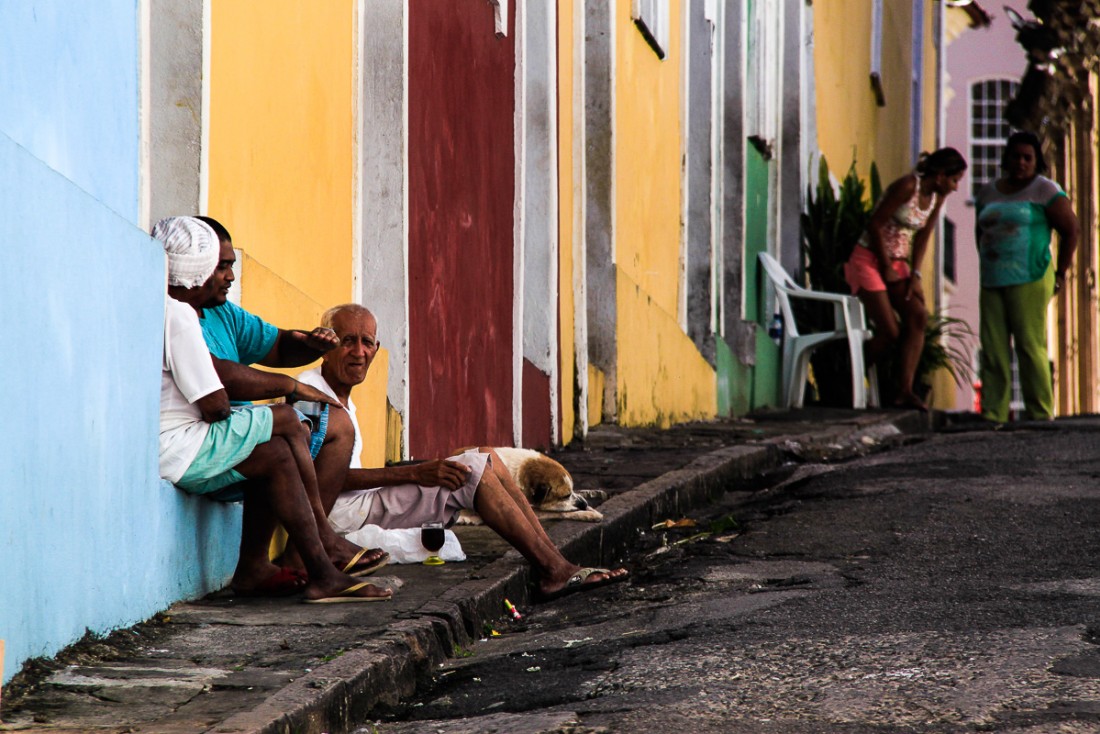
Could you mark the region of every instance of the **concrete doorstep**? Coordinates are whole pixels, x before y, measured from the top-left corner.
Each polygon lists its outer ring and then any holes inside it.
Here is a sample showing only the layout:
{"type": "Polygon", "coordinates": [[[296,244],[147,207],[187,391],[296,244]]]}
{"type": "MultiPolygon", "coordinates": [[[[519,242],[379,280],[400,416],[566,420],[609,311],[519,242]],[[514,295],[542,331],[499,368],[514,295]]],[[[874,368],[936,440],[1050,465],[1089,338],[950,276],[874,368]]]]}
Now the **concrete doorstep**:
{"type": "MultiPolygon", "coordinates": [[[[463,651],[485,635],[486,628],[502,624],[504,599],[526,607],[532,582],[526,562],[485,527],[459,527],[469,562],[433,568],[413,565],[387,567],[372,581],[397,588],[393,603],[320,609],[290,599],[234,599],[223,591],[196,602],[176,604],[157,619],[57,656],[35,675],[17,677],[5,692],[2,731],[201,732],[273,734],[339,732],[364,723],[379,704],[392,706],[413,696],[442,661],[463,651]]],[[[557,522],[547,528],[566,556],[584,564],[611,565],[619,561],[639,532],[667,518],[678,518],[735,487],[790,462],[836,461],[864,454],[930,428],[929,417],[909,412],[798,411],[746,420],[692,424],[663,431],[597,427],[585,448],[572,447],[555,454],[583,490],[629,464],[646,463],[653,477],[614,493],[598,507],[605,517],[601,523],[557,522]],[[630,451],[648,462],[629,462],[630,451]]]]}

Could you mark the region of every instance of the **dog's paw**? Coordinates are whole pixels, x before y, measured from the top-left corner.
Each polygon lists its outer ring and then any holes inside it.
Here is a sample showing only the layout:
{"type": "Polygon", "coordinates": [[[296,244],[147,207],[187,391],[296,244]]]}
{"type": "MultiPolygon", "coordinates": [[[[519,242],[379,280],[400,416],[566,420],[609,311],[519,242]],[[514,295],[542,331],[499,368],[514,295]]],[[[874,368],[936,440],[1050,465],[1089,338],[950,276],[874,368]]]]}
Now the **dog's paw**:
{"type": "Polygon", "coordinates": [[[591,509],[581,510],[559,512],[537,511],[536,514],[540,520],[569,520],[585,522],[600,522],[603,518],[603,514],[596,510],[591,509]]]}
{"type": "Polygon", "coordinates": [[[484,520],[476,513],[470,510],[465,509],[461,509],[456,519],[455,524],[458,525],[482,525],[484,520]]]}

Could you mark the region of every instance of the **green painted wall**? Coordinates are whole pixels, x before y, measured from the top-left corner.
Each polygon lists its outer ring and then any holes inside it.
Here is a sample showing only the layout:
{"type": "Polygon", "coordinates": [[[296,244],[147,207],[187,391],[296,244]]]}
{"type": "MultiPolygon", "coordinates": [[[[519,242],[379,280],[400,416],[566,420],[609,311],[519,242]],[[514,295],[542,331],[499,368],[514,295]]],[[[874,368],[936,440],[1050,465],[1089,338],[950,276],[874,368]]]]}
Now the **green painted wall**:
{"type": "Polygon", "coordinates": [[[736,357],[723,338],[716,336],[716,352],[717,398],[718,414],[725,416],[746,414],[752,410],[753,368],[742,364],[736,357]]]}
{"type": "Polygon", "coordinates": [[[763,286],[764,278],[758,262],[758,253],[768,250],[769,214],[771,207],[769,198],[773,164],[764,158],[754,146],[748,144],[746,151],[745,251],[743,263],[746,270],[744,319],[757,323],[756,362],[752,377],[751,409],[777,405],[781,396],[778,388],[780,369],[780,354],[778,348],[767,335],[767,328],[772,314],[765,302],[766,290],[763,286]]]}

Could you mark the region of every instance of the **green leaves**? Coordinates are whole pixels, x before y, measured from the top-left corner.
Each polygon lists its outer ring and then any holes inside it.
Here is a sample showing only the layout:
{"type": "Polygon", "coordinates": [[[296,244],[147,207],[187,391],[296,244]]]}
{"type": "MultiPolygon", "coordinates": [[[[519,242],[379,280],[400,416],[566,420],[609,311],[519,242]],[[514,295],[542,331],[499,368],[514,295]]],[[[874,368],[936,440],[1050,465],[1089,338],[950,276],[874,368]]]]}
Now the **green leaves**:
{"type": "Polygon", "coordinates": [[[969,324],[965,321],[936,312],[929,315],[925,331],[925,343],[917,365],[915,382],[927,384],[932,374],[940,369],[946,369],[958,385],[971,382],[974,376],[968,344],[972,342],[975,336],[969,324]]]}
{"type": "Polygon", "coordinates": [[[801,215],[802,247],[811,289],[841,293],[849,292],[843,273],[843,266],[867,224],[874,201],[881,195],[881,185],[876,165],[871,166],[871,197],[867,196],[865,184],[858,176],[855,159],[835,191],[826,159],[822,156],[819,163],[817,185],[807,189],[807,208],[801,215]]]}

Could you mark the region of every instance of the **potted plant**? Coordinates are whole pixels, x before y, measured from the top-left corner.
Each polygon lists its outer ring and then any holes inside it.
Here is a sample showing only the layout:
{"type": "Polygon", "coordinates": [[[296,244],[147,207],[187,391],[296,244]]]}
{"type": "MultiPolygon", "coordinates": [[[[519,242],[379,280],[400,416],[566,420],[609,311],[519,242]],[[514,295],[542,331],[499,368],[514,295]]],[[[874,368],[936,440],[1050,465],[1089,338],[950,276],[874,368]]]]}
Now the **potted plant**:
{"type": "Polygon", "coordinates": [[[802,251],[807,264],[806,269],[811,289],[837,293],[848,293],[849,289],[844,278],[843,267],[850,255],[853,247],[867,225],[874,202],[881,196],[881,185],[876,165],[871,165],[870,197],[866,196],[866,187],[858,175],[854,158],[845,177],[840,181],[838,189],[834,190],[826,159],[822,156],[819,163],[817,188],[807,187],[807,207],[801,218],[802,251]]]}
{"type": "MultiPolygon", "coordinates": [[[[914,378],[914,391],[926,403],[931,391],[933,374],[941,370],[946,370],[957,385],[971,382],[974,378],[969,347],[975,337],[973,331],[966,321],[937,312],[929,314],[925,330],[925,340],[918,362],[914,378]]],[[[897,369],[897,354],[892,354],[877,367],[881,401],[885,406],[893,400],[891,392],[896,381],[893,377],[897,369]]]]}
{"type": "MultiPolygon", "coordinates": [[[[850,290],[844,277],[843,268],[868,221],[873,204],[881,196],[881,185],[876,165],[871,166],[870,197],[857,172],[854,158],[845,176],[834,189],[826,159],[822,156],[819,163],[817,184],[807,188],[807,206],[801,217],[802,252],[806,263],[806,275],[813,290],[848,294],[850,290]]],[[[818,403],[838,407],[851,406],[850,370],[847,344],[833,341],[814,351],[811,362],[818,403]]],[[[813,309],[812,304],[803,304],[795,318],[819,328],[829,325],[820,323],[822,319],[831,319],[831,314],[813,309]]]]}

